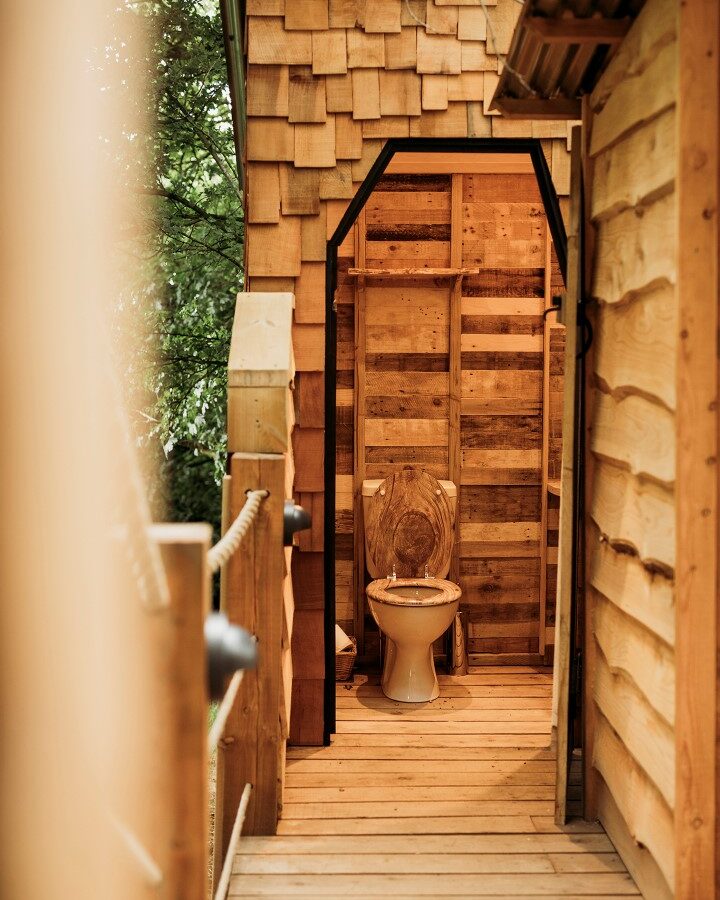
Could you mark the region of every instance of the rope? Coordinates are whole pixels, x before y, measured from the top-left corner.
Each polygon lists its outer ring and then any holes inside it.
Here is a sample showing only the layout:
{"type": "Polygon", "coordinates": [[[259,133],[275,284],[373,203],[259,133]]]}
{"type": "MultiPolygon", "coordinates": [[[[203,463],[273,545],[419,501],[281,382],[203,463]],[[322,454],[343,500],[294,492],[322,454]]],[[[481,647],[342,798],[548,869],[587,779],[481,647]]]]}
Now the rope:
{"type": "Polygon", "coordinates": [[[239,547],[255,518],[261,503],[270,494],[266,489],[247,491],[247,499],[240,513],[221,538],[208,552],[208,563],[212,574],[221,569],[239,547]]]}
{"type": "Polygon", "coordinates": [[[246,784],[241,797],[236,818],[231,834],[226,855],[217,888],[214,896],[214,900],[225,900],[230,881],[236,848],[239,840],[241,831],[250,797],[252,786],[250,783],[246,784]]]}
{"type": "Polygon", "coordinates": [[[208,735],[208,752],[211,756],[216,749],[224,730],[227,719],[233,707],[244,672],[244,670],[237,670],[233,676],[217,712],[215,719],[208,735]]]}
{"type": "Polygon", "coordinates": [[[158,889],[163,883],[163,873],[160,867],[133,831],[111,812],[110,819],[114,827],[143,875],[148,886],[158,889]]]}

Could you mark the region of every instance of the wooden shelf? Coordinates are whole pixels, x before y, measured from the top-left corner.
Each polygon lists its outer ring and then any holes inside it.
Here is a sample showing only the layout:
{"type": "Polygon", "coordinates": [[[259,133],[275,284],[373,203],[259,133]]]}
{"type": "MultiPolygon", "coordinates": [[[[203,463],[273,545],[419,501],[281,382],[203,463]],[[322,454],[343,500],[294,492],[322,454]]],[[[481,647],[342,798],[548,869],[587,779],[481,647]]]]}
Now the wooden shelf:
{"type": "Polygon", "coordinates": [[[559,497],[561,493],[561,484],[560,480],[549,480],[547,483],[547,489],[548,493],[552,494],[559,497]]]}
{"type": "Polygon", "coordinates": [[[446,268],[400,268],[396,269],[376,268],[348,268],[348,276],[389,277],[426,277],[430,278],[447,277],[454,277],[480,274],[480,267],[463,268],[450,267],[446,268]]]}

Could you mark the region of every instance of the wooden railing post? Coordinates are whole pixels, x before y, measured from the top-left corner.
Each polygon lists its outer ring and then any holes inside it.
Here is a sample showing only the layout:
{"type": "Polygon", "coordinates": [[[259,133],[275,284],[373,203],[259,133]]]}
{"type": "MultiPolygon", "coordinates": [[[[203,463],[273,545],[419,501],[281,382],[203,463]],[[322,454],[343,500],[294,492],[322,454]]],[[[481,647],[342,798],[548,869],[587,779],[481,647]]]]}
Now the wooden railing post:
{"type": "Polygon", "coordinates": [[[170,594],[170,606],[147,620],[155,636],[157,666],[156,682],[164,687],[158,700],[162,707],[154,712],[159,723],[165,724],[154,737],[161,745],[155,747],[159,781],[163,784],[162,805],[166,813],[158,817],[158,831],[155,835],[155,851],[163,876],[163,897],[192,900],[205,896],[207,888],[208,816],[207,710],[208,706],[204,622],[209,609],[209,573],[207,560],[212,534],[209,524],[154,524],[150,529],[150,536],[160,550],[170,594]]]}
{"type": "Polygon", "coordinates": [[[292,328],[293,294],[246,294],[238,295],[228,373],[228,449],[231,455],[226,483],[226,522],[233,522],[245,502],[247,490],[262,489],[270,491],[242,545],[227,565],[221,589],[221,605],[231,622],[251,631],[258,639],[258,668],[246,672],[218,747],[215,846],[216,873],[225,855],[243,790],[247,782],[253,786],[243,830],[243,834],[275,834],[282,796],[282,767],[289,714],[286,699],[290,694],[286,681],[293,671],[288,649],[292,624],[292,597],[288,595],[289,556],[283,545],[283,518],[285,498],[292,495],[292,468],[290,434],[293,422],[290,386],[293,377],[292,328]]]}
{"type": "Polygon", "coordinates": [[[256,670],[246,672],[221,745],[224,761],[223,846],[228,840],[241,794],[247,781],[254,785],[246,817],[245,833],[272,834],[276,829],[280,800],[278,758],[280,741],[281,649],[283,622],[283,584],[285,569],[282,528],[283,518],[285,463],[284,455],[236,454],[231,457],[230,516],[235,516],[244,503],[246,490],[263,488],[271,492],[260,508],[254,527],[245,539],[242,552],[235,555],[229,562],[225,610],[231,621],[240,623],[257,637],[259,662],[256,670]]]}

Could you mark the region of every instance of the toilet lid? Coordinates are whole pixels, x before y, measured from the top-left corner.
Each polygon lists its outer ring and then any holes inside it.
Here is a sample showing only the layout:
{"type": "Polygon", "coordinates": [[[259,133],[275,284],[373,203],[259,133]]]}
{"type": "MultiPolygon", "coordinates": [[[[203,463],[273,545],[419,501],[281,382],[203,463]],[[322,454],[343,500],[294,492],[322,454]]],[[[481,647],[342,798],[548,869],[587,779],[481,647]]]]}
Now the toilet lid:
{"type": "Polygon", "coordinates": [[[365,526],[368,549],[372,556],[376,571],[390,576],[394,565],[397,577],[416,577],[424,575],[426,565],[431,576],[447,570],[452,551],[453,531],[453,518],[449,498],[437,480],[426,471],[408,467],[384,480],[370,500],[365,526]]]}

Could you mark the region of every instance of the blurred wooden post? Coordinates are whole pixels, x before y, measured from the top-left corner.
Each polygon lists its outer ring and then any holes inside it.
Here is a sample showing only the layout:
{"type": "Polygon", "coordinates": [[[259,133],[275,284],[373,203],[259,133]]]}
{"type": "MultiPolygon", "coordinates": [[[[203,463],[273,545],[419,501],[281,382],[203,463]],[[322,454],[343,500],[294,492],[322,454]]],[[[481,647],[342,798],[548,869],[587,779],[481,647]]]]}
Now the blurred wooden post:
{"type": "Polygon", "coordinates": [[[283,508],[292,486],[290,435],[293,419],[289,386],[294,375],[291,338],[293,295],[249,293],[238,295],[229,364],[228,423],[229,477],[227,481],[227,522],[232,522],[242,508],[247,490],[265,488],[270,496],[263,501],[254,524],[237,553],[229,560],[222,587],[221,604],[230,621],[251,631],[258,639],[259,668],[246,673],[218,748],[215,844],[215,871],[220,872],[243,788],[249,781],[253,786],[243,834],[275,834],[281,801],[282,767],[289,714],[285,700],[291,693],[285,681],[293,671],[288,657],[292,624],[292,595],[288,593],[289,556],[283,547],[283,508]]]}
{"type": "Polygon", "coordinates": [[[155,711],[169,724],[168,734],[163,736],[165,753],[158,752],[158,764],[169,787],[169,796],[163,798],[167,813],[160,826],[165,833],[155,835],[158,859],[164,875],[163,896],[191,900],[204,896],[207,888],[208,812],[207,710],[208,706],[204,621],[209,609],[209,590],[210,580],[207,560],[212,534],[210,526],[205,524],[160,524],[150,527],[150,537],[160,549],[170,593],[170,608],[156,615],[150,626],[162,632],[157,642],[159,670],[158,676],[166,687],[161,701],[167,704],[166,709],[155,711]]]}

